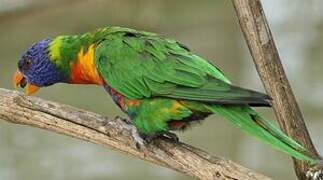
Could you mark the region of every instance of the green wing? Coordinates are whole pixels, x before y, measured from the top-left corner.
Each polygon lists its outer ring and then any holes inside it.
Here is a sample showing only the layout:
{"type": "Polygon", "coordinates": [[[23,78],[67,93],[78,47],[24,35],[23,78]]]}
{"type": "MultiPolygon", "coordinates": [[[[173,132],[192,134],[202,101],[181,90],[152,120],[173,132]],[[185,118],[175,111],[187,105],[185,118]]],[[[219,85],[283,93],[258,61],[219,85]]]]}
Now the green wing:
{"type": "Polygon", "coordinates": [[[122,94],[131,99],[136,99],[154,97],[166,97],[207,102],[212,102],[222,104],[233,104],[268,105],[268,96],[257,92],[233,86],[220,70],[203,59],[189,51],[188,49],[176,41],[162,38],[154,34],[125,29],[125,30],[109,34],[98,44],[95,54],[95,59],[98,71],[107,84],[122,94]]]}

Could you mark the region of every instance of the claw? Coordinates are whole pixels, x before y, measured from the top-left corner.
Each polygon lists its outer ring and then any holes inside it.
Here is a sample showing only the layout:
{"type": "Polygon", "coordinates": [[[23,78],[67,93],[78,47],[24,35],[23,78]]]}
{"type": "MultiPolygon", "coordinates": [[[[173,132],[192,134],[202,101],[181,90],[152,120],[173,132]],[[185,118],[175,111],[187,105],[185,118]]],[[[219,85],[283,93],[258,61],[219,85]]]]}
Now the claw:
{"type": "Polygon", "coordinates": [[[179,142],[179,140],[178,136],[174,133],[168,131],[164,131],[164,132],[155,133],[151,135],[139,134],[140,137],[144,140],[145,144],[149,144],[153,142],[156,138],[157,139],[161,137],[164,137],[171,140],[171,141],[178,142],[179,142]]]}
{"type": "Polygon", "coordinates": [[[130,130],[131,134],[132,137],[136,144],[135,144],[138,149],[142,149],[146,147],[146,145],[150,144],[151,143],[156,139],[162,137],[164,137],[170,139],[170,140],[175,142],[179,142],[179,139],[177,135],[171,132],[167,131],[156,133],[149,135],[138,132],[137,128],[132,125],[131,126],[131,122],[123,119],[124,118],[116,118],[121,120],[125,123],[126,123],[128,128],[126,129],[130,130]]]}
{"type": "Polygon", "coordinates": [[[134,126],[131,130],[131,134],[133,138],[136,143],[136,147],[139,149],[143,149],[147,143],[138,132],[136,128],[134,126]]]}
{"type": "Polygon", "coordinates": [[[163,133],[163,137],[164,136],[170,139],[175,142],[179,142],[179,140],[178,136],[174,133],[167,131],[163,133]]]}
{"type": "Polygon", "coordinates": [[[320,166],[315,167],[315,166],[307,172],[306,175],[307,180],[323,180],[323,172],[321,168],[320,167],[320,166]]]}

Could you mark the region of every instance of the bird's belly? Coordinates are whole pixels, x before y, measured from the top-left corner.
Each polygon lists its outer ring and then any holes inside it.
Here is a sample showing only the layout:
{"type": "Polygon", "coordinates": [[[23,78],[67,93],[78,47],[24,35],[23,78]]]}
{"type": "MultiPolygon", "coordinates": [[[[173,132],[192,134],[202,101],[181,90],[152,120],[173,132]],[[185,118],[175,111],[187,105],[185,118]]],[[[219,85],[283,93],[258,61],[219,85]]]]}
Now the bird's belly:
{"type": "Polygon", "coordinates": [[[140,105],[140,100],[133,99],[129,99],[124,96],[120,93],[113,89],[113,88],[106,84],[104,84],[104,87],[105,89],[110,95],[115,104],[117,104],[120,109],[131,117],[133,116],[133,112],[130,111],[134,109],[134,108],[140,105]]]}
{"type": "Polygon", "coordinates": [[[106,84],[105,88],[112,98],[114,102],[118,105],[120,109],[128,115],[135,123],[136,127],[143,127],[148,132],[170,130],[182,130],[187,128],[194,122],[201,120],[211,114],[206,111],[203,104],[197,102],[189,101],[184,101],[176,99],[159,97],[152,98],[136,99],[131,99],[127,98],[106,84]]]}

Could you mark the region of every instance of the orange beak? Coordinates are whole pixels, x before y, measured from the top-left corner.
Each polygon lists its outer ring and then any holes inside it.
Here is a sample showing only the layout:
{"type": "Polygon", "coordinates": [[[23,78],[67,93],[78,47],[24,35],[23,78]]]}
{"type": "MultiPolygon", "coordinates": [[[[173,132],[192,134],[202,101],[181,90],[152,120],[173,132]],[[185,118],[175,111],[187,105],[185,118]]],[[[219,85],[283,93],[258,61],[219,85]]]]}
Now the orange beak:
{"type": "Polygon", "coordinates": [[[13,84],[16,89],[19,86],[23,88],[26,87],[25,92],[26,95],[30,95],[34,93],[38,90],[39,90],[40,87],[34,85],[26,81],[26,80],[20,71],[17,70],[13,77],[13,84]]]}

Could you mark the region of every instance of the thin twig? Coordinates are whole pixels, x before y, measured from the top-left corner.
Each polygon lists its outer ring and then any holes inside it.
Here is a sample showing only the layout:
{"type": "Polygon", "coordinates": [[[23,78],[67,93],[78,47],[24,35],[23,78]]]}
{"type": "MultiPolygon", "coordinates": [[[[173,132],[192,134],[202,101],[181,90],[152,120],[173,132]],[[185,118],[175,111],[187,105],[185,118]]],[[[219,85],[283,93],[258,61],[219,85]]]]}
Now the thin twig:
{"type": "MultiPolygon", "coordinates": [[[[261,0],[232,0],[243,32],[258,72],[267,92],[273,99],[272,104],[279,124],[282,130],[288,135],[297,141],[309,150],[311,151],[313,157],[320,159],[320,157],[315,148],[312,142],[308,132],[301,112],[291,88],[285,73],[276,47],[260,1],[261,0]]],[[[294,159],[295,170],[299,179],[306,179],[306,174],[311,167],[308,163],[294,159]]]]}

